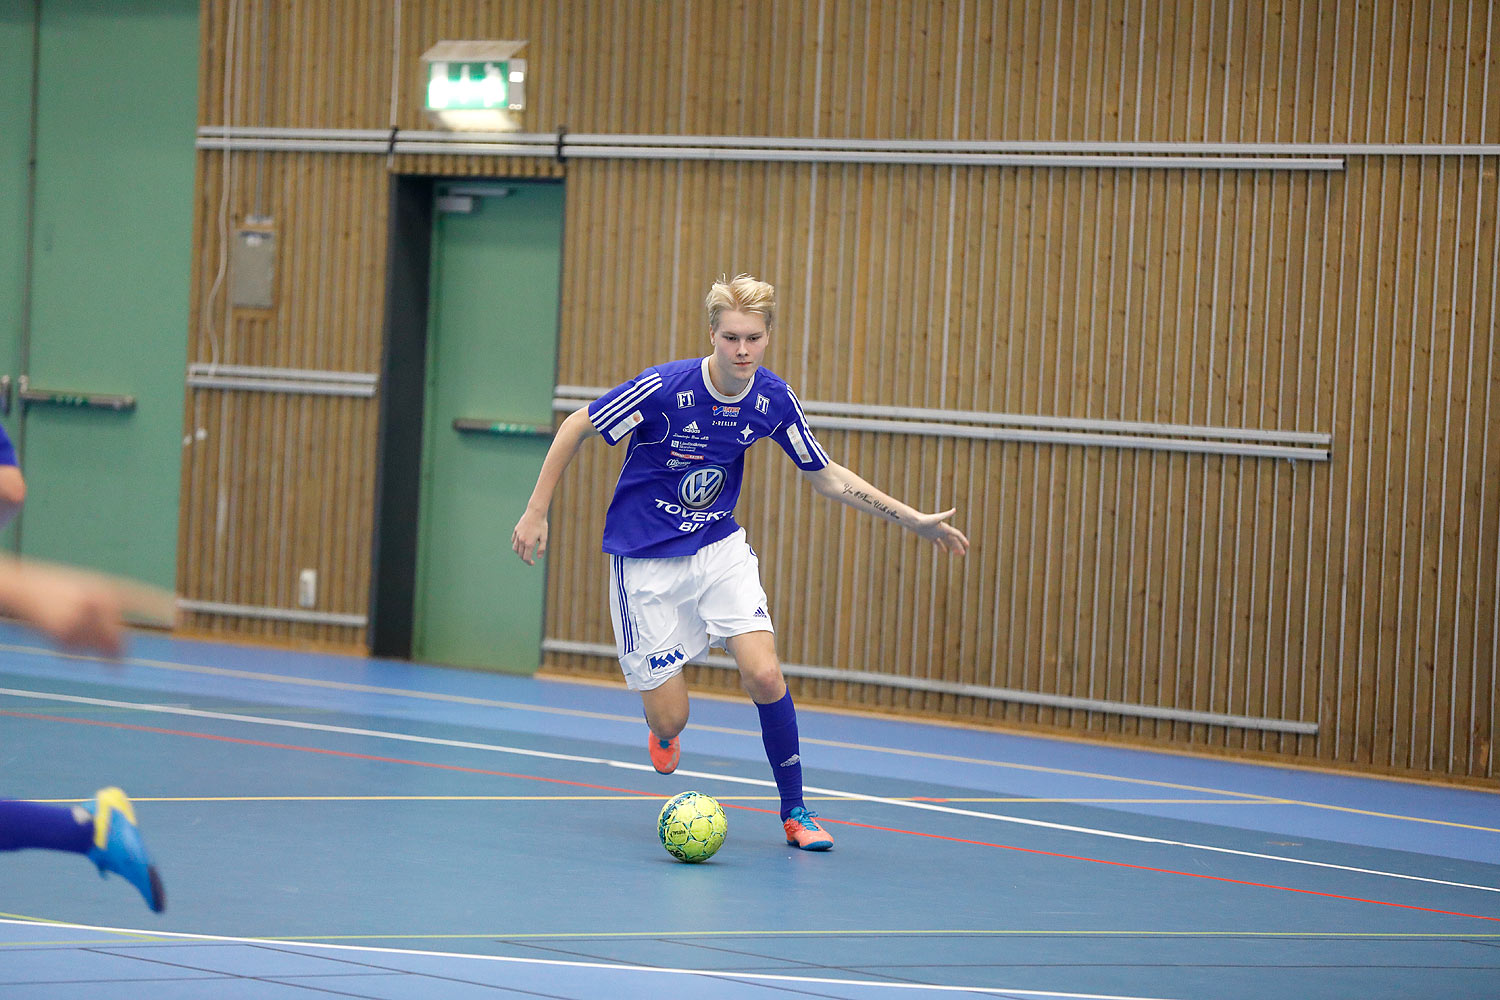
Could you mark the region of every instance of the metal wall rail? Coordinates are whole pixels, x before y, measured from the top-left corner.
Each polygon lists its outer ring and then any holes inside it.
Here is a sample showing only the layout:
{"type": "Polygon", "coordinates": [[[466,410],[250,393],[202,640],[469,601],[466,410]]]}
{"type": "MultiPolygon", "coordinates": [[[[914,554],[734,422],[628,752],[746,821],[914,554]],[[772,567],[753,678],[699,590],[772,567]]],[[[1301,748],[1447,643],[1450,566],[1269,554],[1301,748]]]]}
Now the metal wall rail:
{"type": "Polygon", "coordinates": [[[362,397],[374,397],[378,375],[365,373],[200,363],[193,363],[188,366],[187,385],[194,388],[275,392],[362,397]]]}
{"type": "MultiPolygon", "coordinates": [[[[566,133],[567,141],[583,145],[658,146],[689,146],[713,148],[765,148],[888,151],[904,150],[957,153],[1038,153],[1237,156],[1308,156],[1321,157],[1359,155],[1500,155],[1500,144],[1332,143],[1284,143],[1173,141],[965,140],[923,140],[625,134],[566,133]]],[[[428,139],[450,133],[402,133],[413,139],[428,139]]],[[[504,133],[494,133],[496,141],[504,141],[504,133]]]]}
{"type": "MultiPolygon", "coordinates": [[[[1318,723],[1163,707],[918,678],[798,664],[781,664],[785,675],[812,679],[863,684],[1079,711],[1099,712],[1129,717],[1218,726],[1249,730],[1316,736],[1319,729],[1318,723]]],[[[613,645],[548,638],[541,643],[544,652],[596,656],[614,659],[618,653],[613,645]]],[[[731,658],[713,655],[692,663],[718,669],[738,669],[731,658]]]]}
{"type": "MultiPolygon", "coordinates": [[[[565,158],[668,160],[672,161],[715,160],[742,162],[846,163],[957,166],[1012,166],[1062,168],[1338,171],[1344,170],[1344,160],[1337,158],[1153,156],[1122,154],[972,153],[888,151],[763,149],[728,149],[701,147],[613,146],[577,145],[570,143],[562,147],[565,158]]],[[[447,152],[438,148],[402,148],[398,143],[398,151],[418,153],[447,152]]]]}
{"type": "MultiPolygon", "coordinates": [[[[825,410],[837,404],[803,403],[811,427],[956,438],[1086,446],[1313,461],[1328,461],[1331,453],[1326,441],[1322,447],[1226,440],[1202,440],[1191,425],[1155,425],[1159,437],[1113,431],[1139,428],[1129,422],[1093,421],[1099,429],[1088,431],[974,425],[965,423],[883,419],[859,416],[836,416],[813,410],[825,410]]],[[[554,397],[553,411],[570,412],[602,395],[602,390],[589,397],[554,397]]],[[[842,413],[859,412],[865,408],[853,404],[837,407],[842,413]]],[[[1220,437],[1231,436],[1232,428],[1213,428],[1220,437]]],[[[928,411],[955,418],[964,411],[928,411]]],[[[1257,434],[1275,433],[1298,434],[1302,432],[1255,432],[1257,434]]],[[[1026,417],[1041,422],[1052,418],[1026,417]]],[[[559,391],[578,387],[559,387],[559,391]]]]}
{"type": "Polygon", "coordinates": [[[179,609],[186,612],[313,624],[320,624],[364,628],[368,623],[368,617],[363,614],[329,612],[205,601],[179,598],[177,604],[179,609]]]}
{"type": "Polygon", "coordinates": [[[1013,143],[879,142],[860,140],[808,140],[722,136],[660,136],[548,133],[455,133],[407,130],[330,130],[203,126],[198,129],[197,148],[207,150],[341,152],[387,154],[518,156],[555,155],[561,158],[756,161],[930,165],[1068,167],[1119,169],[1294,170],[1340,171],[1344,168],[1343,158],[1267,155],[1252,146],[1203,155],[1180,147],[1190,144],[1105,144],[1121,148],[1092,150],[1060,143],[1055,150],[1026,150],[1013,143]]]}
{"type": "MultiPolygon", "coordinates": [[[[852,414],[863,417],[970,423],[1087,431],[1202,437],[1206,438],[1329,446],[1333,437],[1328,433],[1114,420],[927,408],[827,402],[802,400],[803,412],[835,415],[852,414]]],[[[554,395],[582,404],[591,402],[608,391],[608,387],[558,385],[554,395]]]]}
{"type": "Polygon", "coordinates": [[[376,129],[321,129],[207,125],[198,128],[200,148],[222,148],[223,140],[232,140],[235,148],[247,148],[240,141],[267,140],[353,141],[378,143],[384,152],[391,143],[435,144],[452,153],[454,146],[469,145],[480,147],[511,146],[562,148],[565,153],[570,146],[611,147],[690,147],[708,149],[816,150],[862,152],[1105,154],[1109,155],[1279,157],[1415,156],[1500,156],[1500,143],[1291,143],[1259,142],[1015,140],[1005,141],[880,139],[553,132],[545,133],[461,132],[376,129]],[[200,140],[212,140],[222,145],[205,147],[200,140]]]}

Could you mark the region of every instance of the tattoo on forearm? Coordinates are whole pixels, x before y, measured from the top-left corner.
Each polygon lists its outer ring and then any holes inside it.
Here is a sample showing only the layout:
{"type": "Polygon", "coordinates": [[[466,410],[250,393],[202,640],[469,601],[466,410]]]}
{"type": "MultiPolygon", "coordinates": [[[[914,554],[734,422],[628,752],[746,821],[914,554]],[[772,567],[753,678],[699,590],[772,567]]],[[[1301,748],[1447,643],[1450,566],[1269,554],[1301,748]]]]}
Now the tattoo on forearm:
{"type": "Polygon", "coordinates": [[[844,483],[842,490],[843,494],[853,499],[860,501],[894,521],[900,521],[901,517],[893,507],[879,500],[866,491],[860,490],[850,484],[844,483]]]}

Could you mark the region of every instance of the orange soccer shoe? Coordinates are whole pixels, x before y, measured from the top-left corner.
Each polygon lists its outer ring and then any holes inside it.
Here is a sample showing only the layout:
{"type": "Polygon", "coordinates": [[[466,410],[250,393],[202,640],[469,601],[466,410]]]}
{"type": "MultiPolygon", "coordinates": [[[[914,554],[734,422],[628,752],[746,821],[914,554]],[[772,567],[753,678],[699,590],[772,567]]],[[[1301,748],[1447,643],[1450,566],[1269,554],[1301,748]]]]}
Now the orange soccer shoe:
{"type": "Polygon", "coordinates": [[[833,842],[831,835],[816,822],[816,813],[799,806],[793,808],[783,823],[788,845],[811,851],[826,851],[832,848],[833,842]]]}
{"type": "Polygon", "coordinates": [[[670,774],[675,771],[680,761],[680,746],[679,739],[675,737],[669,740],[662,740],[652,732],[648,741],[648,749],[651,762],[657,772],[663,774],[670,774]]]}

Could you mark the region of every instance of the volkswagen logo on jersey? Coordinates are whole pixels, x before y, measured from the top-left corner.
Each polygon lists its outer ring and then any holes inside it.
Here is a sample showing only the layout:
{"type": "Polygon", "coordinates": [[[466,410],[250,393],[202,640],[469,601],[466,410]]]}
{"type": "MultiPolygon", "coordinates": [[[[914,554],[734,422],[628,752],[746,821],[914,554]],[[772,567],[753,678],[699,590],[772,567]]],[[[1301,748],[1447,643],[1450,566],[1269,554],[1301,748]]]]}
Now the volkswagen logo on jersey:
{"type": "Polygon", "coordinates": [[[696,469],[683,476],[679,484],[678,495],[683,505],[689,509],[701,510],[710,506],[717,498],[721,492],[726,480],[725,470],[718,466],[708,466],[696,469]]]}

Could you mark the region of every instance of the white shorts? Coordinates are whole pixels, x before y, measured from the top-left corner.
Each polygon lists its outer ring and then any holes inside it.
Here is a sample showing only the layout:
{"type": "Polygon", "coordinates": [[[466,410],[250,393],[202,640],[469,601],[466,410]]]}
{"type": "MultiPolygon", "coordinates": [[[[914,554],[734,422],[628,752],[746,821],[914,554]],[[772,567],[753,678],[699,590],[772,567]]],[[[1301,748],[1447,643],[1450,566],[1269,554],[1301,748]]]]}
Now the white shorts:
{"type": "Polygon", "coordinates": [[[679,673],[687,661],[702,657],[713,644],[721,644],[725,638],[756,631],[774,632],[759,574],[758,560],[741,530],[688,556],[665,558],[634,558],[611,555],[611,612],[620,662],[630,690],[651,690],[679,673]]]}

